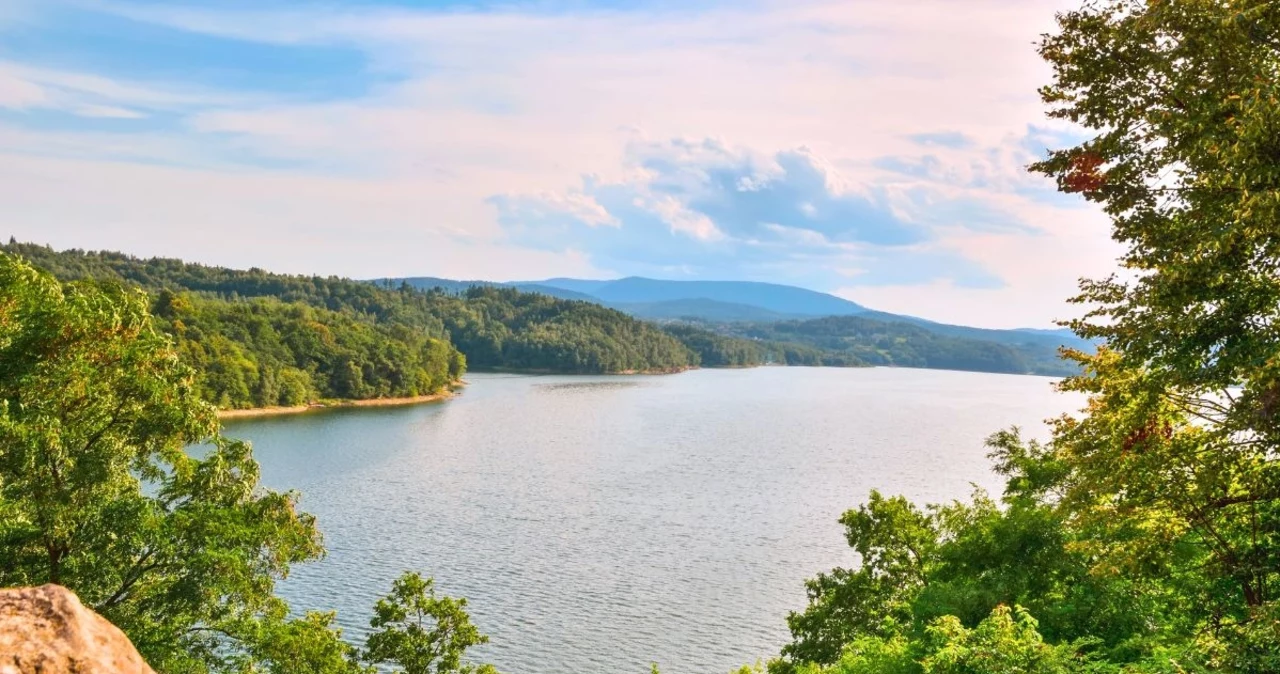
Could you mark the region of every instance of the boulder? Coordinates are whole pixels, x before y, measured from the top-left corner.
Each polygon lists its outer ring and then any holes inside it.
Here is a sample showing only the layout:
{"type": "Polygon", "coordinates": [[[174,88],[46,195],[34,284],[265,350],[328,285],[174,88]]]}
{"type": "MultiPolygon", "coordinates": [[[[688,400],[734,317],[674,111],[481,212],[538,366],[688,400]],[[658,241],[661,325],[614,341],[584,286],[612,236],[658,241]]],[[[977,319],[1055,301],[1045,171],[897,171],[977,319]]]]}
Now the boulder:
{"type": "Polygon", "coordinates": [[[39,587],[0,589],[0,674],[154,674],[121,630],[82,604],[74,593],[58,585],[46,585],[39,587]]]}

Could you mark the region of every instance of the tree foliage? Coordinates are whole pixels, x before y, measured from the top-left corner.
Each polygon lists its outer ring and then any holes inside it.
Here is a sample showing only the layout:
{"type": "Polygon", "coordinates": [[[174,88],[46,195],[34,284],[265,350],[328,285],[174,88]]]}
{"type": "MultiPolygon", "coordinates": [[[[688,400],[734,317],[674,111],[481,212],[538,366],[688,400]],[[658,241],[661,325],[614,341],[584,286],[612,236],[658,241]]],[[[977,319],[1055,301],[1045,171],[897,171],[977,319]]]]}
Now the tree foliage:
{"type": "MultiPolygon", "coordinates": [[[[373,671],[341,637],[331,613],[309,613],[295,618],[272,590],[292,565],[316,559],[324,553],[314,519],[296,508],[296,494],[264,490],[248,444],[220,436],[214,407],[203,400],[196,376],[151,319],[145,294],[117,283],[86,280],[63,283],[11,255],[0,255],[0,586],[58,583],[72,589],[84,602],[122,629],[156,671],[175,673],[272,672],[295,674],[369,674],[373,671]]],[[[475,671],[461,661],[464,648],[482,641],[463,609],[466,603],[432,595],[425,607],[447,621],[450,638],[443,645],[436,673],[475,671]]],[[[377,663],[398,664],[414,672],[414,641],[399,649],[377,650],[396,629],[388,618],[369,639],[377,663]]],[[[410,574],[396,584],[396,597],[412,601],[423,580],[410,574]]]]}
{"type": "MultiPolygon", "coordinates": [[[[862,560],[858,569],[835,569],[808,582],[809,606],[788,619],[794,640],[783,649],[783,659],[772,664],[772,671],[787,672],[803,662],[829,666],[840,662],[851,644],[859,643],[878,652],[898,642],[912,661],[921,661],[939,624],[976,627],[1003,607],[1017,606],[1029,615],[1039,615],[1035,634],[1053,644],[1079,645],[1081,653],[1104,653],[1121,660],[1134,659],[1142,650],[1138,643],[1150,637],[1148,626],[1160,613],[1150,595],[1153,589],[1118,576],[1093,574],[1089,555],[1075,546],[1079,542],[1043,490],[1025,491],[1026,477],[1010,462],[1004,462],[1011,486],[999,504],[979,491],[970,501],[918,508],[901,497],[887,498],[874,491],[867,503],[842,516],[848,542],[862,560]]],[[[996,457],[1026,449],[1016,434],[1006,433],[992,437],[996,457]]]]}
{"type": "Polygon", "coordinates": [[[698,357],[677,339],[653,325],[593,303],[558,299],[546,295],[490,286],[475,286],[456,296],[437,291],[429,295],[449,334],[474,367],[483,368],[594,374],[637,372],[674,372],[698,366],[698,357]]]}
{"type": "Polygon", "coordinates": [[[1280,417],[1280,202],[1280,5],[1258,1],[1183,2],[1106,2],[1061,17],[1062,33],[1046,38],[1040,51],[1055,68],[1055,82],[1043,92],[1053,115],[1100,130],[1097,136],[1081,145],[1057,151],[1034,168],[1056,179],[1061,188],[1100,203],[1112,218],[1114,237],[1126,245],[1126,276],[1086,282],[1077,301],[1092,308],[1087,316],[1072,325],[1081,333],[1106,340],[1110,348],[1096,355],[1076,354],[1088,373],[1069,382],[1067,389],[1090,393],[1093,403],[1087,417],[1061,420],[1057,430],[1063,452],[1078,469],[1067,486],[1068,505],[1078,514],[1133,539],[1108,557],[1114,565],[1206,563],[1220,582],[1199,589],[1203,599],[1226,619],[1247,619],[1248,610],[1276,599],[1280,554],[1280,465],[1276,464],[1280,417]],[[1171,559],[1170,552],[1183,550],[1201,560],[1171,559]]]}
{"type": "Polygon", "coordinates": [[[320,538],[311,517],[295,509],[295,495],[259,489],[257,467],[246,444],[219,437],[213,408],[202,401],[193,376],[148,318],[146,296],[118,285],[83,281],[64,285],[11,256],[0,255],[0,504],[0,585],[62,584],[75,590],[82,600],[124,630],[150,662],[163,671],[196,672],[228,663],[225,643],[242,637],[241,626],[271,612],[273,579],[284,575],[291,565],[320,555],[320,538]],[[199,459],[185,452],[186,446],[203,443],[209,447],[199,459]]]}
{"type": "Polygon", "coordinates": [[[462,376],[466,359],[446,339],[429,337],[425,332],[403,326],[365,322],[343,313],[310,307],[301,303],[285,304],[273,298],[256,298],[232,302],[161,290],[155,304],[157,327],[173,337],[182,361],[200,371],[199,384],[203,397],[223,408],[295,406],[322,399],[361,399],[431,395],[445,390],[462,376]]]}
{"type": "Polygon", "coordinates": [[[850,542],[864,546],[862,569],[829,574],[810,584],[810,608],[792,618],[794,640],[775,670],[884,671],[1274,672],[1280,663],[1280,363],[1280,3],[1252,0],[1093,0],[1059,17],[1059,32],[1044,37],[1039,51],[1054,69],[1054,82],[1041,92],[1052,114],[1096,133],[1077,146],[1054,151],[1032,168],[1055,179],[1061,189],[1099,203],[1112,219],[1114,237],[1126,247],[1123,274],[1083,282],[1076,302],[1088,307],[1085,317],[1070,324],[1078,334],[1107,344],[1095,353],[1071,352],[1083,371],[1063,381],[1062,389],[1088,394],[1086,409],[1053,421],[1051,442],[1040,446],[1007,431],[991,438],[993,460],[1009,482],[1000,505],[985,500],[921,509],[887,508],[879,495],[845,520],[890,522],[915,512],[898,540],[850,531],[850,542]],[[934,536],[921,575],[906,565],[873,585],[884,559],[904,559],[909,532],[934,536]]]}
{"type": "Polygon", "coordinates": [[[491,665],[472,665],[462,662],[466,649],[489,641],[471,622],[465,610],[466,600],[436,596],[433,580],[414,573],[407,573],[394,582],[391,594],[377,602],[371,625],[376,631],[369,635],[363,658],[372,663],[392,663],[398,665],[404,674],[497,674],[491,665]]]}
{"type": "Polygon", "coordinates": [[[761,343],[760,341],[727,336],[689,324],[673,323],[663,328],[696,354],[698,363],[701,367],[748,367],[777,362],[788,364],[777,345],[761,343]]]}

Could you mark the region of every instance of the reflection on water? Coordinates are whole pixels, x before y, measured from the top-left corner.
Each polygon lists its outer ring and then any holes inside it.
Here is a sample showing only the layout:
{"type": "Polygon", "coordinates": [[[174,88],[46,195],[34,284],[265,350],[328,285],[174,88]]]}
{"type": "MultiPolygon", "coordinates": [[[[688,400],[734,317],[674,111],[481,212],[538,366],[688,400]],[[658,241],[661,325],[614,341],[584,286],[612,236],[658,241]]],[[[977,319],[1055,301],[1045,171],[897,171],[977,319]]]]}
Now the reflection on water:
{"type": "Polygon", "coordinates": [[[533,385],[536,390],[547,392],[591,392],[626,389],[646,385],[642,381],[634,379],[616,379],[607,381],[600,381],[596,380],[563,382],[537,384],[533,385]]]}
{"type": "Polygon", "coordinates": [[[711,370],[656,377],[531,377],[473,374],[463,395],[442,405],[341,410],[321,414],[246,420],[227,425],[230,434],[252,440],[268,486],[301,490],[303,507],[317,515],[329,550],[326,560],[298,567],[281,589],[297,608],[337,609],[348,635],[362,639],[372,603],[404,569],[434,575],[442,592],[468,597],[475,621],[493,640],[476,653],[508,673],[643,672],[656,660],[666,674],[720,673],[774,653],[786,639],[785,615],[804,605],[803,579],[833,566],[854,564],[836,519],[874,488],[920,500],[965,498],[973,483],[998,489],[981,441],[993,431],[1015,424],[1042,436],[1041,420],[1078,407],[1073,399],[1051,393],[1049,379],[922,370],[763,368],[752,370],[711,370]]]}

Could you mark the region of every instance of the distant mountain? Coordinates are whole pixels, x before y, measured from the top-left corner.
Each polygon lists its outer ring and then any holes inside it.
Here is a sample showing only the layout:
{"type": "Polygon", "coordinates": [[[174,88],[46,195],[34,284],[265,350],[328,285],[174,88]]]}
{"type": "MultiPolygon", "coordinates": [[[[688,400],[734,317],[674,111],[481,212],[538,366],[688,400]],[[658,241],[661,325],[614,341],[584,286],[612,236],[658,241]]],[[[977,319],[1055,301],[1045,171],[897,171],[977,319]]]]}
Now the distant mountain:
{"type": "Polygon", "coordinates": [[[768,310],[757,306],[704,299],[679,299],[660,302],[631,303],[623,302],[608,302],[608,306],[640,318],[655,320],[674,320],[689,319],[713,322],[772,322],[807,317],[797,314],[787,314],[768,310]]]}
{"type": "Polygon", "coordinates": [[[610,281],[558,278],[536,281],[502,283],[476,280],[461,281],[429,277],[413,277],[400,279],[378,279],[373,282],[381,285],[405,282],[418,289],[440,288],[455,294],[473,286],[505,286],[565,299],[595,302],[644,318],[655,319],[693,318],[710,321],[761,322],[835,315],[853,315],[868,312],[864,306],[831,295],[796,287],[769,283],[720,281],[670,281],[633,277],[610,281]]]}
{"type": "Polygon", "coordinates": [[[594,295],[597,290],[602,287],[615,282],[612,280],[589,280],[558,277],[541,281],[527,282],[532,284],[549,286],[572,291],[589,295],[594,295]]]}
{"type": "Polygon", "coordinates": [[[1013,346],[1049,347],[1055,349],[1060,346],[1067,346],[1075,348],[1089,348],[1093,344],[1075,335],[1070,329],[990,329],[939,323],[915,317],[876,311],[870,311],[860,316],[882,321],[911,323],[925,328],[938,334],[961,338],[985,340],[1013,346]]]}
{"type": "Polygon", "coordinates": [[[750,306],[788,316],[804,316],[855,315],[868,311],[865,307],[850,301],[828,294],[791,286],[756,282],[720,281],[674,281],[629,277],[613,281],[593,281],[573,279],[550,279],[533,283],[588,294],[607,304],[647,304],[680,300],[710,300],[716,302],[750,306]]]}
{"type": "Polygon", "coordinates": [[[476,285],[504,285],[565,299],[596,302],[652,321],[690,319],[695,321],[761,323],[832,316],[855,316],[887,322],[899,322],[919,326],[941,335],[990,341],[1013,346],[1056,348],[1060,346],[1087,348],[1093,345],[1066,328],[1046,329],[988,329],[941,323],[906,315],[873,310],[848,300],[824,293],[786,285],[754,282],[717,281],[674,281],[632,277],[609,281],[562,278],[501,284],[483,281],[456,281],[427,277],[389,280],[397,284],[402,280],[417,288],[439,287],[454,293],[476,285]]]}
{"type": "MultiPolygon", "coordinates": [[[[1075,367],[1058,359],[1057,352],[1061,346],[1090,350],[1094,345],[1065,329],[988,329],[934,322],[916,317],[873,310],[833,295],[780,284],[724,281],[671,281],[631,277],[612,281],[561,278],[507,284],[528,292],[538,292],[564,299],[591,301],[647,320],[688,322],[727,336],[798,343],[848,356],[863,362],[879,363],[874,356],[850,345],[865,344],[872,335],[890,335],[918,344],[923,338],[916,328],[948,341],[933,341],[924,350],[929,357],[909,357],[899,353],[882,364],[915,365],[1059,375],[1073,372],[1075,367]],[[991,362],[983,363],[977,342],[1004,348],[986,352],[991,362]],[[941,353],[951,350],[964,356],[944,359],[941,353]],[[836,320],[857,317],[860,321],[836,320]]],[[[405,279],[418,288],[441,287],[455,292],[474,285],[495,285],[484,282],[461,282],[427,278],[405,279]]]]}
{"type": "Polygon", "coordinates": [[[1028,328],[1016,328],[1015,332],[1022,332],[1034,334],[1064,337],[1075,337],[1074,331],[1069,328],[1056,328],[1050,329],[1028,328]]]}

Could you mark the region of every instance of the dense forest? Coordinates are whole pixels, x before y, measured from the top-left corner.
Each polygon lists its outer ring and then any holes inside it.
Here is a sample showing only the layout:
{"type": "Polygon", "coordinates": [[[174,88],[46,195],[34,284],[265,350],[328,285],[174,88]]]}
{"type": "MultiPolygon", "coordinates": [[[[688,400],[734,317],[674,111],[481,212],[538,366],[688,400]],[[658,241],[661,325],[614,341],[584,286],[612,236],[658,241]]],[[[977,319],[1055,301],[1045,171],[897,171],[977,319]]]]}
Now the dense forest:
{"type": "Polygon", "coordinates": [[[882,366],[937,368],[1020,374],[1070,374],[1073,366],[1058,360],[1051,347],[1034,351],[986,340],[944,335],[912,324],[853,317],[745,324],[672,322],[659,326],[592,302],[568,300],[510,287],[480,284],[423,290],[406,283],[367,283],[343,278],[273,274],[257,269],[242,271],[159,258],[141,259],[114,252],[55,251],[45,246],[11,242],[3,250],[20,255],[63,279],[93,278],[122,281],[150,291],[156,299],[153,313],[203,375],[201,385],[212,401],[229,408],[287,405],[316,399],[414,396],[439,390],[466,368],[485,370],[594,374],[678,371],[695,367],[746,367],[766,364],[839,367],[882,366]]]}
{"type": "Polygon", "coordinates": [[[400,324],[382,324],[359,320],[348,314],[267,298],[228,301],[164,290],[157,294],[153,309],[157,326],[173,337],[181,358],[200,372],[199,386],[206,399],[225,409],[276,406],[296,406],[320,399],[360,399],[421,396],[439,393],[460,379],[465,369],[465,357],[446,340],[400,324]]]}
{"type": "MultiPolygon", "coordinates": [[[[699,366],[698,357],[673,336],[648,323],[592,303],[557,299],[546,295],[524,292],[511,288],[476,286],[455,295],[443,292],[427,292],[426,297],[431,311],[440,318],[454,342],[466,355],[472,367],[532,372],[591,373],[672,372],[699,366]]],[[[410,294],[421,292],[406,287],[399,291],[410,294]]]]}
{"type": "Polygon", "coordinates": [[[724,336],[755,341],[765,346],[764,351],[773,361],[794,365],[847,366],[885,366],[961,370],[998,373],[1066,376],[1078,371],[1074,365],[1059,358],[1056,349],[1043,339],[1023,345],[1000,343],[996,341],[948,335],[909,322],[880,320],[855,316],[833,316],[823,318],[756,323],[714,323],[691,321],[684,324],[705,331],[713,331],[724,336]]]}
{"type": "Polygon", "coordinates": [[[671,324],[663,327],[667,332],[673,335],[696,354],[701,365],[705,367],[746,367],[769,363],[792,364],[786,357],[786,348],[782,345],[765,343],[753,340],[725,336],[705,329],[683,324],[671,324]]]}
{"type": "Polygon", "coordinates": [[[746,325],[737,329],[745,336],[767,340],[798,343],[817,348],[824,352],[824,364],[829,359],[852,359],[873,365],[964,370],[1021,374],[1033,371],[1032,367],[1013,348],[992,342],[943,336],[920,327],[904,323],[893,323],[852,316],[834,316],[808,320],[746,325]]]}
{"type": "Polygon", "coordinates": [[[912,317],[868,310],[848,301],[796,288],[766,284],[721,282],[708,284],[635,278],[598,282],[555,279],[540,283],[502,284],[421,277],[404,279],[384,279],[377,282],[393,289],[403,282],[424,290],[438,289],[459,294],[473,287],[510,287],[566,298],[594,302],[659,324],[700,355],[700,364],[705,367],[738,366],[748,363],[841,367],[864,366],[910,367],[1056,376],[1069,376],[1078,372],[1075,365],[1060,358],[1061,347],[1091,349],[1096,345],[1065,330],[997,330],[943,324],[912,317]],[[784,301],[772,294],[779,292],[804,306],[806,300],[820,298],[834,313],[829,316],[784,313],[755,306],[698,298],[635,303],[604,299],[627,288],[657,296],[685,291],[688,285],[709,290],[765,293],[755,301],[784,301]],[[574,285],[601,295],[596,296],[552,284],[574,285]],[[742,339],[755,345],[720,341],[715,337],[742,339]]]}
{"type": "MultiPolygon", "coordinates": [[[[111,252],[56,251],[44,246],[11,242],[2,250],[18,255],[66,280],[87,278],[123,282],[152,293],[154,319],[177,342],[179,350],[200,373],[200,386],[210,400],[228,409],[292,404],[326,398],[358,399],[433,394],[455,381],[466,367],[541,372],[582,373],[671,372],[698,366],[704,353],[713,361],[718,357],[715,349],[690,350],[678,338],[652,325],[598,305],[499,287],[471,287],[458,294],[414,289],[404,284],[390,288],[342,278],[279,275],[257,270],[239,271],[158,258],[145,260],[111,252]]],[[[736,340],[708,336],[706,341],[727,346],[736,340]]],[[[761,359],[739,359],[737,365],[761,365],[761,359]]]]}

